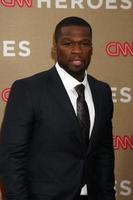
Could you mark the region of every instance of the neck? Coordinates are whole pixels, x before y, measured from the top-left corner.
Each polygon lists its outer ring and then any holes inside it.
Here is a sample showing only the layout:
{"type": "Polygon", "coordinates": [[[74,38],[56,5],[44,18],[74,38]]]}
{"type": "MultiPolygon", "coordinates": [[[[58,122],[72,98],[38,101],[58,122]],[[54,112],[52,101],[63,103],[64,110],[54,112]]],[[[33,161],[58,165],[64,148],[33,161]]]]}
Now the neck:
{"type": "Polygon", "coordinates": [[[80,82],[82,82],[84,79],[85,73],[81,74],[71,74],[72,76],[80,82]]]}
{"type": "Polygon", "coordinates": [[[77,72],[71,70],[67,67],[64,65],[63,66],[60,64],[58,65],[62,68],[69,74],[80,82],[82,82],[84,80],[85,74],[85,69],[82,70],[77,72]]]}

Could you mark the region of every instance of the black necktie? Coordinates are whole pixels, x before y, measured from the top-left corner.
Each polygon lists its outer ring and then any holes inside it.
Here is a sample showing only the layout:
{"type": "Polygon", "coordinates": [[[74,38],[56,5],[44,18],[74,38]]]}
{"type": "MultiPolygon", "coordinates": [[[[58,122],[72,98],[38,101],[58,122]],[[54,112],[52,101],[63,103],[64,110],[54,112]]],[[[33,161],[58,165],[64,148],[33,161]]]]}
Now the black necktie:
{"type": "Polygon", "coordinates": [[[75,88],[78,94],[77,103],[77,116],[81,129],[81,131],[83,135],[82,135],[84,139],[85,144],[87,144],[88,146],[89,138],[90,122],[89,112],[88,109],[87,104],[85,100],[84,89],[84,85],[82,84],[78,85],[75,88]]]}

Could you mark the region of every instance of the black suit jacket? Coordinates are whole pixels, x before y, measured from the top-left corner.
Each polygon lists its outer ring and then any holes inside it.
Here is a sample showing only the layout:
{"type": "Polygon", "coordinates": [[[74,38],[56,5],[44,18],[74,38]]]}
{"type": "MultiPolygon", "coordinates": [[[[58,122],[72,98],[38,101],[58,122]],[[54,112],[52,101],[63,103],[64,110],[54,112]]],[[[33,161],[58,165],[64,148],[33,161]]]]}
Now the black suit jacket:
{"type": "Polygon", "coordinates": [[[82,186],[87,182],[88,194],[88,200],[115,200],[114,188],[114,155],[112,139],[112,117],[113,107],[110,88],[107,84],[99,81],[88,75],[88,79],[92,93],[95,109],[95,119],[94,126],[89,144],[88,149],[85,149],[82,139],[78,121],[68,96],[60,78],[54,66],[53,68],[45,72],[42,72],[31,77],[16,81],[12,87],[8,103],[7,104],[4,119],[2,124],[0,144],[0,158],[1,164],[0,168],[1,177],[6,196],[6,200],[78,200],[82,186]]]}

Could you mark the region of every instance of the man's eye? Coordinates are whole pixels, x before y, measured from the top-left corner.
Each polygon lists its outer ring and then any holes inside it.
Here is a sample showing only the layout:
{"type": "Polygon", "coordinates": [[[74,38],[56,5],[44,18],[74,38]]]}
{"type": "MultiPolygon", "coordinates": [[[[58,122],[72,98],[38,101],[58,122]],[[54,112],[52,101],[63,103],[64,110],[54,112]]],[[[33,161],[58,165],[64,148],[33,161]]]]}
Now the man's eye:
{"type": "Polygon", "coordinates": [[[84,46],[90,46],[92,45],[88,42],[85,42],[81,44],[84,46]]]}
{"type": "Polygon", "coordinates": [[[66,46],[71,46],[73,44],[70,42],[64,42],[63,45],[66,46]]]}

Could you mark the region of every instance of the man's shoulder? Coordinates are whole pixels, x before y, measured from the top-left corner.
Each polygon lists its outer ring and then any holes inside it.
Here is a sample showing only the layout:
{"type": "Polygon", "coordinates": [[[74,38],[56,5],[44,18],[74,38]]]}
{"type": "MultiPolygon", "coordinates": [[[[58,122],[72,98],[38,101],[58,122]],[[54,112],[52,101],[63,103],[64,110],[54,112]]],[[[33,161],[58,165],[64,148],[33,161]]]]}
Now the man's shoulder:
{"type": "Polygon", "coordinates": [[[44,71],[39,72],[30,76],[26,77],[23,78],[18,80],[19,81],[30,82],[39,81],[39,82],[43,80],[46,80],[51,72],[53,71],[53,67],[49,69],[44,71]]]}
{"type": "Polygon", "coordinates": [[[98,95],[106,97],[104,96],[112,96],[111,86],[109,85],[110,84],[104,81],[102,81],[90,75],[88,75],[88,80],[91,90],[96,92],[98,95]]]}
{"type": "Polygon", "coordinates": [[[24,88],[28,90],[28,89],[32,92],[34,92],[32,93],[39,91],[37,92],[44,90],[44,87],[48,87],[46,86],[49,85],[50,79],[50,74],[52,74],[55,68],[53,67],[48,70],[40,72],[30,76],[24,78],[18,79],[13,83],[11,89],[20,90],[24,89],[24,88]]]}
{"type": "Polygon", "coordinates": [[[106,82],[98,79],[91,75],[86,76],[88,77],[88,80],[89,84],[99,88],[104,88],[102,89],[106,88],[110,88],[110,85],[106,82]]]}
{"type": "Polygon", "coordinates": [[[29,76],[19,79],[18,78],[15,82],[15,84],[22,83],[28,85],[34,85],[43,84],[45,82],[49,81],[49,76],[52,72],[53,70],[54,72],[54,67],[50,68],[50,69],[37,73],[30,76],[29,76]]]}

